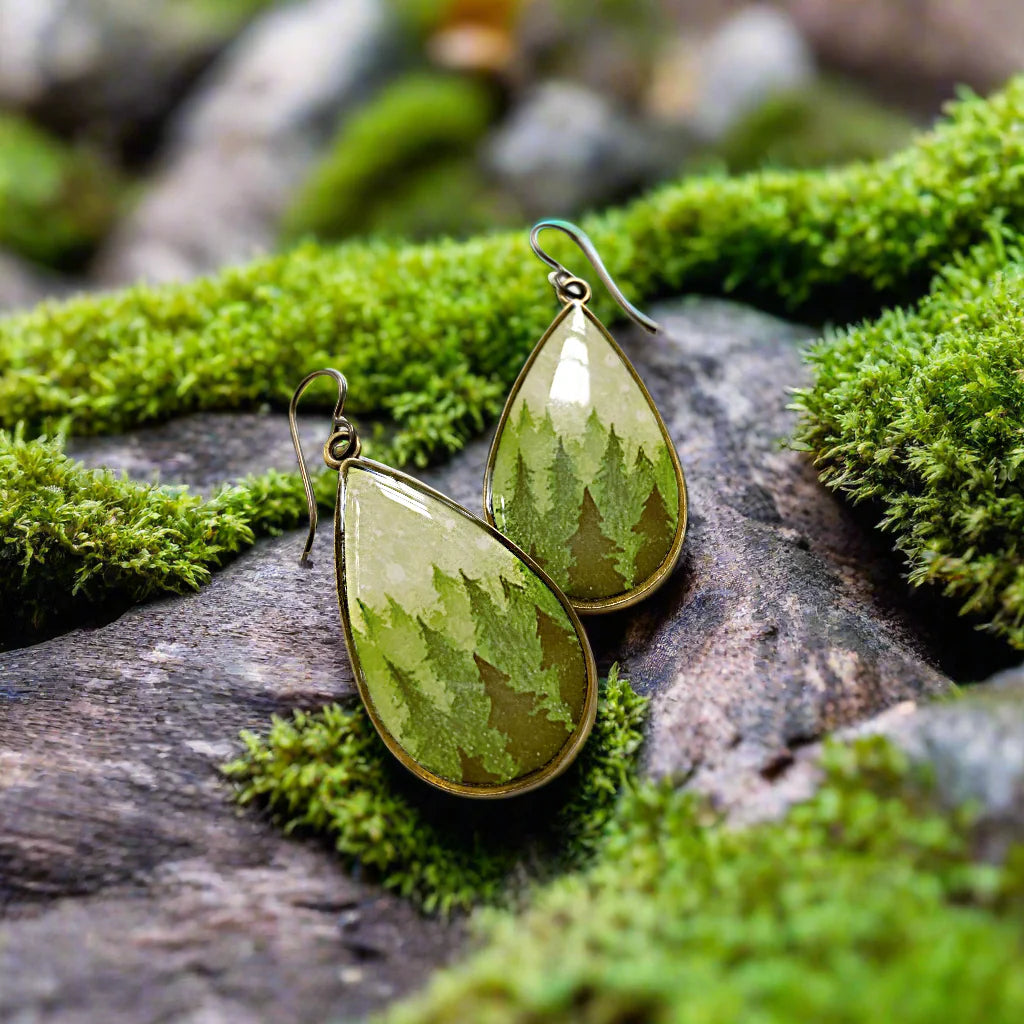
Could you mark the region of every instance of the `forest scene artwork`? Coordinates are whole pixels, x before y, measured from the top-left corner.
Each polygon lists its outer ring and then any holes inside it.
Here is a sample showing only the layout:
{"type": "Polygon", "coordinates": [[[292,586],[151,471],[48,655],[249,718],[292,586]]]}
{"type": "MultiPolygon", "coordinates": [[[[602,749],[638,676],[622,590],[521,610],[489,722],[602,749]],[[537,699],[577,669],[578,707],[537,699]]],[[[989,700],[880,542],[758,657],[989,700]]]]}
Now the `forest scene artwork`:
{"type": "Polygon", "coordinates": [[[555,761],[586,720],[592,682],[579,636],[563,605],[550,588],[478,520],[451,507],[409,479],[380,472],[368,465],[349,464],[345,469],[344,594],[357,667],[379,724],[412,760],[432,774],[459,785],[507,785],[555,761]]]}
{"type": "Polygon", "coordinates": [[[568,306],[522,376],[493,449],[490,510],[497,528],[532,556],[573,601],[596,602],[612,599],[642,587],[660,570],[675,549],[685,495],[672,450],[653,405],[599,325],[581,305],[568,306]]]}

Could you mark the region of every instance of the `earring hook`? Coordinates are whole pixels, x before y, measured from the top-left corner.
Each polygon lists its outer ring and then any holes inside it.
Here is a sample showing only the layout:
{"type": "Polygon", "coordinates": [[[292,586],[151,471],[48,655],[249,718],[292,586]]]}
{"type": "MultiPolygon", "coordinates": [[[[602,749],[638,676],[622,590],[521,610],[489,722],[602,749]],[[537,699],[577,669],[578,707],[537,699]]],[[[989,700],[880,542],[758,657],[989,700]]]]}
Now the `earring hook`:
{"type": "Polygon", "coordinates": [[[318,523],[318,512],[315,494],[301,446],[296,417],[298,402],[311,383],[319,377],[329,377],[335,381],[338,387],[338,395],[332,416],[332,433],[323,447],[323,459],[330,468],[338,469],[344,460],[358,455],[360,448],[359,438],[351,424],[342,413],[347,395],[347,380],[337,369],[325,368],[311,372],[300,383],[293,394],[289,407],[289,428],[292,442],[295,450],[307,503],[310,523],[308,535],[300,560],[300,564],[308,564],[307,559],[313,543],[318,523]]]}
{"type": "Polygon", "coordinates": [[[583,230],[571,222],[559,219],[546,219],[534,224],[530,236],[530,246],[535,255],[554,271],[550,278],[557,289],[564,290],[572,297],[587,301],[584,296],[589,297],[589,288],[541,248],[538,240],[541,232],[546,229],[555,229],[567,235],[579,248],[587,258],[611,295],[630,319],[650,333],[655,333],[659,328],[658,324],[639,310],[627,300],[607,270],[593,243],[583,230]],[[575,296],[566,289],[572,282],[579,282],[585,290],[575,296]]]}

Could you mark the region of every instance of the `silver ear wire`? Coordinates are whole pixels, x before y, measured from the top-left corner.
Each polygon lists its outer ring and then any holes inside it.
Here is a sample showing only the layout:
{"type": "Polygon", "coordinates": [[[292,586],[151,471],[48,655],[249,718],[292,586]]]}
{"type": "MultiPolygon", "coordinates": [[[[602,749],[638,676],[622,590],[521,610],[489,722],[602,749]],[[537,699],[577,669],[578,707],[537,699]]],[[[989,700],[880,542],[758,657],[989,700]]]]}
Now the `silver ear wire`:
{"type": "Polygon", "coordinates": [[[561,297],[586,303],[590,296],[590,289],[586,282],[572,274],[561,264],[546,253],[539,245],[539,234],[546,229],[555,229],[567,235],[579,248],[587,258],[610,294],[631,320],[650,333],[655,333],[659,328],[658,324],[639,310],[627,300],[609,273],[591,240],[579,227],[568,221],[557,219],[547,219],[536,223],[531,230],[530,243],[532,252],[554,271],[549,277],[561,297]]]}
{"type": "Polygon", "coordinates": [[[354,428],[342,413],[347,395],[347,380],[337,369],[325,368],[311,372],[301,381],[294,393],[289,406],[289,429],[297,460],[307,502],[310,524],[306,542],[299,563],[306,564],[314,540],[318,522],[318,514],[316,498],[302,449],[297,427],[297,408],[300,398],[311,383],[319,377],[327,376],[334,380],[338,387],[338,395],[332,418],[332,433],[323,447],[324,462],[331,468],[338,469],[346,458],[359,455],[360,443],[354,428]]]}

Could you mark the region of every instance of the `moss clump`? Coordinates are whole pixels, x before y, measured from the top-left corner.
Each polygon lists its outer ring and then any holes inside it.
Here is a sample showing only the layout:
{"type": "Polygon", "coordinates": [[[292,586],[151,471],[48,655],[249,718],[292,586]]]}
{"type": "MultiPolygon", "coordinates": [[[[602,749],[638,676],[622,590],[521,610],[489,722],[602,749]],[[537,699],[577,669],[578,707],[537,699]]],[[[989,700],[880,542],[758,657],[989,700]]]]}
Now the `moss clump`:
{"type": "Polygon", "coordinates": [[[1024,494],[1021,489],[1024,439],[1024,254],[1002,244],[995,224],[995,240],[941,275],[916,311],[892,310],[876,321],[836,333],[810,353],[817,377],[814,386],[797,394],[797,406],[803,413],[798,439],[816,455],[822,480],[854,500],[875,503],[882,523],[908,561],[913,583],[934,582],[1016,647],[1024,647],[1024,494]]]}
{"type": "Polygon", "coordinates": [[[0,113],[0,245],[42,264],[63,269],[79,266],[111,226],[118,208],[119,184],[113,171],[93,154],[80,148],[72,148],[17,117],[0,113]]]}
{"type": "Polygon", "coordinates": [[[305,514],[305,502],[298,479],[274,473],[223,489],[207,501],[180,488],[136,484],[105,471],[86,469],[64,456],[59,440],[25,441],[20,433],[0,433],[0,644],[23,641],[30,633],[67,617],[78,618],[96,605],[125,606],[163,593],[193,590],[210,579],[211,570],[252,541],[255,535],[297,525],[305,514]]]}
{"type": "Polygon", "coordinates": [[[861,1022],[896,1019],[913,1024],[950,1020],[1018,1021],[1024,1013],[1024,976],[1018,968],[1024,948],[1024,849],[1017,847],[1003,867],[972,863],[968,815],[933,811],[927,786],[892,748],[874,740],[853,749],[833,747],[827,756],[828,781],[811,801],[794,809],[784,821],[738,831],[727,827],[692,798],[666,788],[639,786],[626,799],[593,868],[553,883],[521,917],[502,913],[490,921],[486,948],[464,964],[436,977],[426,993],[384,1015],[393,1024],[483,1020],[490,1024],[663,1022],[819,1020],[861,1022]]]}
{"type": "Polygon", "coordinates": [[[334,705],[316,713],[296,712],[291,719],[276,718],[267,737],[244,733],[245,754],[224,769],[238,784],[241,803],[263,802],[286,831],[309,831],[327,836],[345,862],[371,871],[385,886],[411,898],[428,911],[447,912],[506,897],[515,872],[533,874],[580,865],[593,851],[611,820],[620,789],[633,772],[647,702],[612,670],[601,689],[597,722],[583,753],[565,775],[541,791],[498,803],[474,802],[441,794],[415,779],[388,753],[362,708],[346,710],[334,705]]]}
{"type": "Polygon", "coordinates": [[[434,174],[450,165],[454,158],[469,156],[491,121],[495,103],[489,90],[481,82],[449,75],[417,73],[398,80],[344,123],[328,152],[299,191],[285,219],[284,230],[289,238],[310,234],[325,240],[341,239],[352,234],[389,229],[412,237],[436,230],[461,230],[480,226],[469,218],[475,197],[483,192],[481,181],[463,182],[465,207],[431,212],[432,202],[416,205],[424,198],[419,187],[425,174],[432,187],[442,186],[442,196],[448,194],[434,174]],[[409,217],[398,218],[394,210],[396,195],[400,206],[409,217]],[[446,225],[443,214],[455,215],[456,219],[446,225]],[[417,203],[402,202],[408,192],[417,203]]]}
{"type": "Polygon", "coordinates": [[[764,167],[803,169],[837,166],[857,161],[878,160],[907,145],[917,130],[909,120],[843,83],[824,81],[804,90],[773,97],[742,119],[714,149],[713,156],[724,163],[731,173],[745,172],[764,167]]]}
{"type": "MultiPolygon", "coordinates": [[[[337,364],[350,376],[352,409],[391,416],[399,423],[399,451],[419,461],[458,446],[497,409],[519,365],[553,314],[550,288],[520,233],[418,246],[366,243],[325,250],[312,246],[184,286],[137,289],[110,296],[83,298],[0,321],[0,424],[24,420],[38,429],[50,418],[68,416],[76,433],[112,431],[197,409],[239,408],[263,401],[285,402],[296,380],[313,365],[337,364]]],[[[832,311],[837,288],[852,305],[873,309],[885,295],[917,295],[925,278],[981,237],[992,209],[1003,208],[1008,224],[1024,225],[1024,76],[987,101],[968,97],[954,107],[950,119],[909,149],[884,162],[831,172],[765,173],[733,180],[690,180],[662,189],[624,209],[586,220],[586,227],[628,293],[640,302],[660,292],[690,289],[739,290],[747,297],[807,310],[812,299],[832,311]]],[[[600,316],[612,314],[606,297],[595,303],[600,316]]],[[[578,266],[569,249],[561,248],[565,260],[578,266]]]]}

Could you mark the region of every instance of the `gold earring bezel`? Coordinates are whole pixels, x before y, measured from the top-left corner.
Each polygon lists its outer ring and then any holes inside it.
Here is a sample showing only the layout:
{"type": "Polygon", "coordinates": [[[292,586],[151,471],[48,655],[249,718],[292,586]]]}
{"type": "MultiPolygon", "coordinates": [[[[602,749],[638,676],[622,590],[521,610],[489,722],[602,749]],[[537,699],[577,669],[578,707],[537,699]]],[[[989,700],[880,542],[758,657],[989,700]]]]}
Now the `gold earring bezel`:
{"type": "Polygon", "coordinates": [[[675,446],[657,406],[631,361],[607,329],[588,307],[585,301],[573,300],[566,303],[537,343],[519,373],[507,398],[493,435],[484,472],[483,499],[484,516],[489,525],[496,528],[493,506],[493,478],[498,442],[525,379],[546,343],[567,317],[578,309],[597,328],[622,361],[652,410],[671,457],[679,491],[679,514],[673,542],[662,564],[643,584],[614,597],[589,601],[577,600],[565,595],[574,610],[583,615],[604,614],[628,608],[644,600],[663,584],[677,564],[680,557],[688,525],[688,496],[684,472],[675,446]]]}
{"type": "Polygon", "coordinates": [[[362,456],[345,459],[339,469],[339,479],[335,511],[335,545],[336,591],[346,646],[360,698],[373,724],[388,750],[406,768],[423,781],[447,793],[477,799],[498,799],[522,794],[541,787],[565,772],[575,760],[589,737],[596,719],[598,692],[597,668],[586,631],[572,604],[542,568],[490,523],[475,515],[452,499],[414,477],[362,456]],[[400,482],[436,500],[480,527],[528,566],[559,601],[579,638],[586,676],[586,694],[579,724],[557,755],[545,765],[510,783],[490,784],[457,783],[433,773],[409,756],[381,721],[373,705],[352,634],[346,599],[347,585],[344,532],[346,475],[352,466],[370,471],[400,482]]]}

